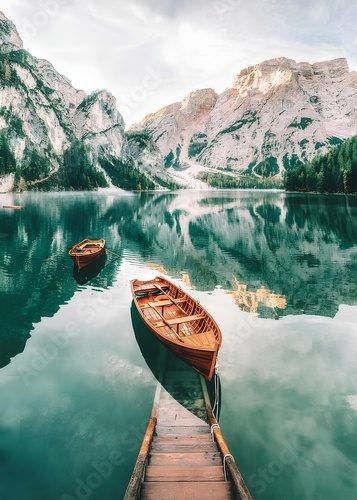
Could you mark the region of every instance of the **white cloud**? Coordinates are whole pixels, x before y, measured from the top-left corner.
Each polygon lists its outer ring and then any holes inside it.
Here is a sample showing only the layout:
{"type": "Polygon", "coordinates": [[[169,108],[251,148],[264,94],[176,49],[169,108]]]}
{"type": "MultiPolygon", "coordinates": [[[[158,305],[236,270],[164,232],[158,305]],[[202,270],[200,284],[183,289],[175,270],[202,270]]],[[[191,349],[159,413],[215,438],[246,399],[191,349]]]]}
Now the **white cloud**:
{"type": "Polygon", "coordinates": [[[30,3],[23,0],[3,0],[2,5],[5,14],[15,22],[28,50],[36,56],[48,59],[79,88],[89,92],[98,88],[106,88],[117,97],[119,110],[123,113],[126,123],[131,123],[162,106],[181,99],[190,91],[204,87],[212,87],[219,91],[223,90],[242,68],[273,57],[283,56],[312,62],[346,55],[352,69],[357,69],[357,40],[354,29],[357,19],[357,7],[346,0],[321,0],[313,3],[303,0],[136,0],[129,2],[109,0],[34,0],[30,3]]]}

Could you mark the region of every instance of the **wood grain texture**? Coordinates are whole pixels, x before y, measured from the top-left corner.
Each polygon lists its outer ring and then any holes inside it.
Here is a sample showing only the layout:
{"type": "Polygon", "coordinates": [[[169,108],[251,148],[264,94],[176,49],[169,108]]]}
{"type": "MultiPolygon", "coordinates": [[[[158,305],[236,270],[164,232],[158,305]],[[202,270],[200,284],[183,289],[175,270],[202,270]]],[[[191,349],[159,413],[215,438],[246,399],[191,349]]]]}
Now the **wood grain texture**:
{"type": "Polygon", "coordinates": [[[145,476],[145,481],[180,481],[184,482],[211,481],[224,481],[223,465],[202,467],[174,465],[166,465],[165,467],[153,465],[147,465],[145,476]]]}
{"type": "Polygon", "coordinates": [[[231,493],[230,483],[224,482],[202,482],[190,483],[176,482],[166,483],[144,482],[143,484],[141,496],[142,500],[228,500],[232,498],[231,493]]]}

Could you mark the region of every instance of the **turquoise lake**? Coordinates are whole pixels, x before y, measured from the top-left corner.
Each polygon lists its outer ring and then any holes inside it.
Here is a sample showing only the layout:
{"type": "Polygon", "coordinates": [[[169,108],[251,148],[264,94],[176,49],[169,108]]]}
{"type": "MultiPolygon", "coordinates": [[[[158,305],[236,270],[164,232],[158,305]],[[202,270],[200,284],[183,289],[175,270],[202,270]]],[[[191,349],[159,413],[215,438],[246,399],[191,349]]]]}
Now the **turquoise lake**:
{"type": "Polygon", "coordinates": [[[357,197],[287,194],[280,192],[229,191],[185,192],[173,193],[44,193],[0,195],[0,496],[0,500],[62,500],[85,498],[109,500],[123,498],[150,413],[156,383],[154,363],[148,367],[133,329],[130,284],[132,278],[149,278],[164,273],[192,294],[211,312],[222,329],[223,343],[219,358],[222,392],[221,427],[252,496],[262,500],[355,500],[357,496],[357,197]],[[98,275],[74,275],[67,249],[85,237],[105,237],[108,254],[98,275]],[[1,207],[9,202],[25,206],[21,211],[6,210],[1,207]]]}

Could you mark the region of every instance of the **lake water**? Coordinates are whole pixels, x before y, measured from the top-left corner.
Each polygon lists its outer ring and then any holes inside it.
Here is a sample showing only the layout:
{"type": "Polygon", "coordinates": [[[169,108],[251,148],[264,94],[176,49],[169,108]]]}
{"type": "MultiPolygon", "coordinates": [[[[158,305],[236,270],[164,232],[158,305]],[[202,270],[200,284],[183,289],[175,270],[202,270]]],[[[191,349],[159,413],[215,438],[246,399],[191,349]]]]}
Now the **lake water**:
{"type": "Polygon", "coordinates": [[[207,307],[222,328],[223,342],[219,360],[222,385],[221,426],[253,497],[261,500],[293,499],[355,500],[357,492],[357,197],[304,195],[261,192],[218,191],[119,195],[99,193],[0,195],[0,206],[7,202],[25,205],[23,211],[0,210],[0,500],[42,500],[84,498],[111,500],[123,497],[150,412],[155,388],[155,358],[147,356],[133,327],[129,281],[133,278],[149,278],[163,272],[182,285],[207,307]],[[106,238],[109,251],[97,277],[73,276],[72,262],[66,253],[71,245],[87,236],[106,238]]]}

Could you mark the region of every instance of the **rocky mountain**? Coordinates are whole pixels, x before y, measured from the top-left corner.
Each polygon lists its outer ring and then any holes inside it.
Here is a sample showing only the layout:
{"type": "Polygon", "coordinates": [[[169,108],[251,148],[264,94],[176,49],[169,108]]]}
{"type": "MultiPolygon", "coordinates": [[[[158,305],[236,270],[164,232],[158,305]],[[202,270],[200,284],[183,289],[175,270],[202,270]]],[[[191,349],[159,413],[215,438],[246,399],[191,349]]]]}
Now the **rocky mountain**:
{"type": "Polygon", "coordinates": [[[270,177],[296,166],[317,154],[325,152],[332,146],[357,133],[357,72],[350,72],[345,58],[312,64],[296,62],[282,57],[266,61],[241,71],[229,88],[218,96],[211,88],[190,93],[183,101],[172,104],[146,117],[139,123],[132,126],[130,130],[147,133],[155,141],[164,158],[165,165],[174,177],[187,181],[201,171],[217,170],[229,174],[253,174],[257,177],[270,177]]]}
{"type": "Polygon", "coordinates": [[[126,132],[123,118],[117,109],[115,98],[104,89],[88,95],[77,89],[47,61],[36,58],[26,51],[14,24],[0,12],[0,191],[36,189],[92,189],[114,185],[126,189],[145,189],[184,186],[196,188],[225,184],[236,188],[237,179],[247,187],[279,178],[284,169],[291,169],[357,133],[357,72],[350,72],[345,58],[313,64],[300,63],[284,58],[273,59],[241,71],[230,88],[218,95],[212,88],[192,92],[181,102],[174,103],[146,117],[126,132]]]}
{"type": "Polygon", "coordinates": [[[145,151],[140,151],[138,160],[130,152],[141,139],[141,133],[127,138],[123,117],[116,108],[115,98],[107,91],[97,91],[87,96],[83,91],[75,89],[67,78],[58,73],[48,61],[35,58],[23,48],[22,41],[13,23],[0,12],[0,192],[15,189],[89,189],[114,185],[129,189],[158,187],[161,178],[168,183],[169,177],[153,154],[158,149],[149,138],[145,138],[145,151]]]}

